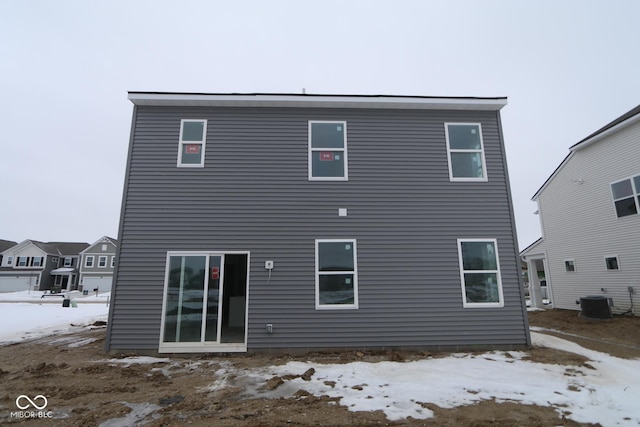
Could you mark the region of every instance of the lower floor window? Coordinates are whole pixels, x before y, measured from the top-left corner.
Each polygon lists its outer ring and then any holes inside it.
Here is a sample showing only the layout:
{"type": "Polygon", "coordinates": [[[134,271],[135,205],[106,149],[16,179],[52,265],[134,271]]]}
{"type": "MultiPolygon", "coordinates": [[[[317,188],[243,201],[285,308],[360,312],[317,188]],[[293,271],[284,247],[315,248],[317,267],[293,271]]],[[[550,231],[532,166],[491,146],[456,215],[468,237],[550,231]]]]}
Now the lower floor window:
{"type": "Polygon", "coordinates": [[[607,256],[609,257],[605,257],[605,262],[607,270],[617,270],[619,269],[619,265],[618,258],[617,256],[607,256]]]}
{"type": "Polygon", "coordinates": [[[503,302],[502,288],[496,239],[458,239],[458,248],[464,307],[503,307],[503,302]]]}
{"type": "Polygon", "coordinates": [[[316,309],[354,309],[358,308],[357,260],[355,239],[317,239],[316,244],[316,309]]]}

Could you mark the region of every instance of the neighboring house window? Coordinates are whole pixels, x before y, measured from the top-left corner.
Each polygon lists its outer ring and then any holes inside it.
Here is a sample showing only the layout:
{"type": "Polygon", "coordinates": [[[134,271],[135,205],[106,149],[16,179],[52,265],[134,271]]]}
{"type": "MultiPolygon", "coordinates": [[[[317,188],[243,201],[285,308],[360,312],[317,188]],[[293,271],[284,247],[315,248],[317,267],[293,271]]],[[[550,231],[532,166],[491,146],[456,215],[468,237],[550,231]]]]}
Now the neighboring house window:
{"type": "Polygon", "coordinates": [[[111,258],[111,262],[110,267],[113,268],[114,268],[115,264],[115,256],[112,256],[111,258]]]}
{"type": "Polygon", "coordinates": [[[503,307],[503,295],[496,239],[458,239],[458,249],[463,298],[463,307],[503,307]]]}
{"type": "Polygon", "coordinates": [[[616,213],[618,218],[637,214],[640,210],[640,175],[613,183],[611,187],[616,213]]]}
{"type": "Polygon", "coordinates": [[[85,267],[88,268],[92,268],[94,264],[94,256],[87,256],[85,259],[85,267]]]}
{"type": "Polygon", "coordinates": [[[101,246],[101,250],[103,251],[107,251],[107,246],[108,245],[104,244],[101,246]]]}
{"type": "Polygon", "coordinates": [[[23,267],[27,266],[28,262],[28,258],[26,257],[18,257],[17,266],[22,267],[23,267]]]}
{"type": "Polygon", "coordinates": [[[58,262],[58,258],[56,257],[52,257],[51,262],[55,264],[59,263],[58,262]]]}
{"type": "Polygon", "coordinates": [[[451,181],[487,181],[487,176],[485,162],[481,125],[478,123],[445,123],[445,130],[449,163],[449,175],[451,181]]]}
{"type": "Polygon", "coordinates": [[[575,260],[571,259],[568,259],[564,261],[565,269],[566,272],[574,272],[576,271],[575,264],[575,260]]]}
{"type": "Polygon", "coordinates": [[[43,258],[41,257],[33,257],[32,260],[32,266],[37,267],[38,267],[42,266],[42,262],[43,258]]]}
{"type": "Polygon", "coordinates": [[[616,256],[608,256],[606,257],[605,258],[605,263],[607,270],[618,270],[619,268],[619,264],[618,257],[616,256]]]}
{"type": "Polygon", "coordinates": [[[98,267],[101,268],[105,268],[107,264],[107,256],[99,256],[98,263],[98,267]]]}
{"type": "Polygon", "coordinates": [[[72,265],[72,258],[70,257],[65,257],[63,266],[66,267],[71,267],[72,265]]]}
{"type": "Polygon", "coordinates": [[[181,124],[178,158],[178,167],[204,167],[207,120],[192,120],[182,119],[181,124]]]}
{"type": "Polygon", "coordinates": [[[12,265],[13,263],[13,256],[8,256],[7,259],[7,265],[12,265]]]}
{"type": "Polygon", "coordinates": [[[317,239],[316,244],[316,309],[358,309],[357,261],[356,246],[356,239],[317,239]]]}
{"type": "Polygon", "coordinates": [[[346,126],[346,122],[340,121],[331,122],[323,121],[309,121],[309,152],[308,156],[309,180],[348,180],[348,174],[346,126]]]}

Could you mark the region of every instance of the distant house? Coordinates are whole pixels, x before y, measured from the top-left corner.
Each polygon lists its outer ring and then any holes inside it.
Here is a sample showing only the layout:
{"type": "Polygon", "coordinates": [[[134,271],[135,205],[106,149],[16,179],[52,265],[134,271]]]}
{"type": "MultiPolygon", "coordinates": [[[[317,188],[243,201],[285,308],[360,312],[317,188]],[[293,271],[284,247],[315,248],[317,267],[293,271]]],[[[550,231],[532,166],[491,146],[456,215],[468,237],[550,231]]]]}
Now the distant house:
{"type": "MultiPolygon", "coordinates": [[[[558,308],[577,310],[581,307],[575,303],[582,297],[597,295],[612,299],[614,313],[633,312],[638,315],[640,303],[640,105],[595,132],[571,147],[569,154],[531,199],[537,202],[543,237],[526,248],[521,254],[529,264],[529,271],[539,271],[546,280],[553,306],[558,308]]],[[[539,295],[539,280],[532,280],[532,293],[539,295]]],[[[537,276],[529,274],[530,279],[537,276]]]]}
{"type": "Polygon", "coordinates": [[[467,348],[524,346],[530,344],[499,110],[506,104],[506,98],[463,98],[337,95],[203,94],[133,92],[128,95],[135,107],[126,173],[115,280],[109,316],[106,349],[111,351],[178,352],[240,352],[282,349],[389,348],[396,347],[467,348]]]}
{"type": "Polygon", "coordinates": [[[12,241],[4,240],[0,239],[0,267],[2,264],[2,260],[3,256],[2,253],[6,250],[16,245],[18,243],[12,241]]]}
{"type": "Polygon", "coordinates": [[[81,252],[80,251],[81,258],[79,267],[80,273],[80,285],[84,290],[88,290],[92,292],[109,292],[112,286],[116,252],[117,246],[117,240],[106,236],[104,236],[81,252]]]}
{"type": "Polygon", "coordinates": [[[78,288],[78,277],[79,253],[87,247],[88,243],[50,242],[46,243],[32,240],[26,240],[7,249],[2,252],[2,262],[0,266],[0,292],[11,292],[25,290],[47,290],[51,289],[72,290],[78,288]]]}

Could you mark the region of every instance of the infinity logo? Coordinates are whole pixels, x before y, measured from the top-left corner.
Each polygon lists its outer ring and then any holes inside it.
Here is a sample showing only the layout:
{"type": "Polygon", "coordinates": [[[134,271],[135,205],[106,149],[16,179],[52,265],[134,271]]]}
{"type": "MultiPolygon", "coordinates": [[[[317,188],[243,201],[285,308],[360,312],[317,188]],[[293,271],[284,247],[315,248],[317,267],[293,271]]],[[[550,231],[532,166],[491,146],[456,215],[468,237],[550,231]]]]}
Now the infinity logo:
{"type": "Polygon", "coordinates": [[[42,395],[38,395],[33,398],[33,400],[29,397],[25,395],[21,395],[16,398],[16,405],[19,409],[23,410],[28,408],[31,406],[39,410],[41,410],[47,407],[48,401],[46,397],[42,395]],[[35,401],[39,400],[40,399],[44,402],[40,407],[35,401]],[[26,400],[28,403],[23,405],[19,402],[26,400]]]}

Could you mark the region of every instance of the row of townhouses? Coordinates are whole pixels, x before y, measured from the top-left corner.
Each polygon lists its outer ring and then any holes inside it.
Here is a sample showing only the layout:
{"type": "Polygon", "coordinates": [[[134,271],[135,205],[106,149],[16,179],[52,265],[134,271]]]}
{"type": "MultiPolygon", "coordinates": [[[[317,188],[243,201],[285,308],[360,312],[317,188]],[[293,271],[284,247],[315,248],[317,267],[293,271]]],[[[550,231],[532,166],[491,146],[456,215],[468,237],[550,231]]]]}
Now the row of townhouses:
{"type": "Polygon", "coordinates": [[[29,239],[19,243],[4,240],[0,240],[0,292],[11,292],[29,290],[50,291],[54,292],[68,290],[88,290],[92,292],[109,292],[111,289],[116,258],[117,240],[110,237],[104,236],[92,244],[72,242],[41,242],[29,239]]]}

